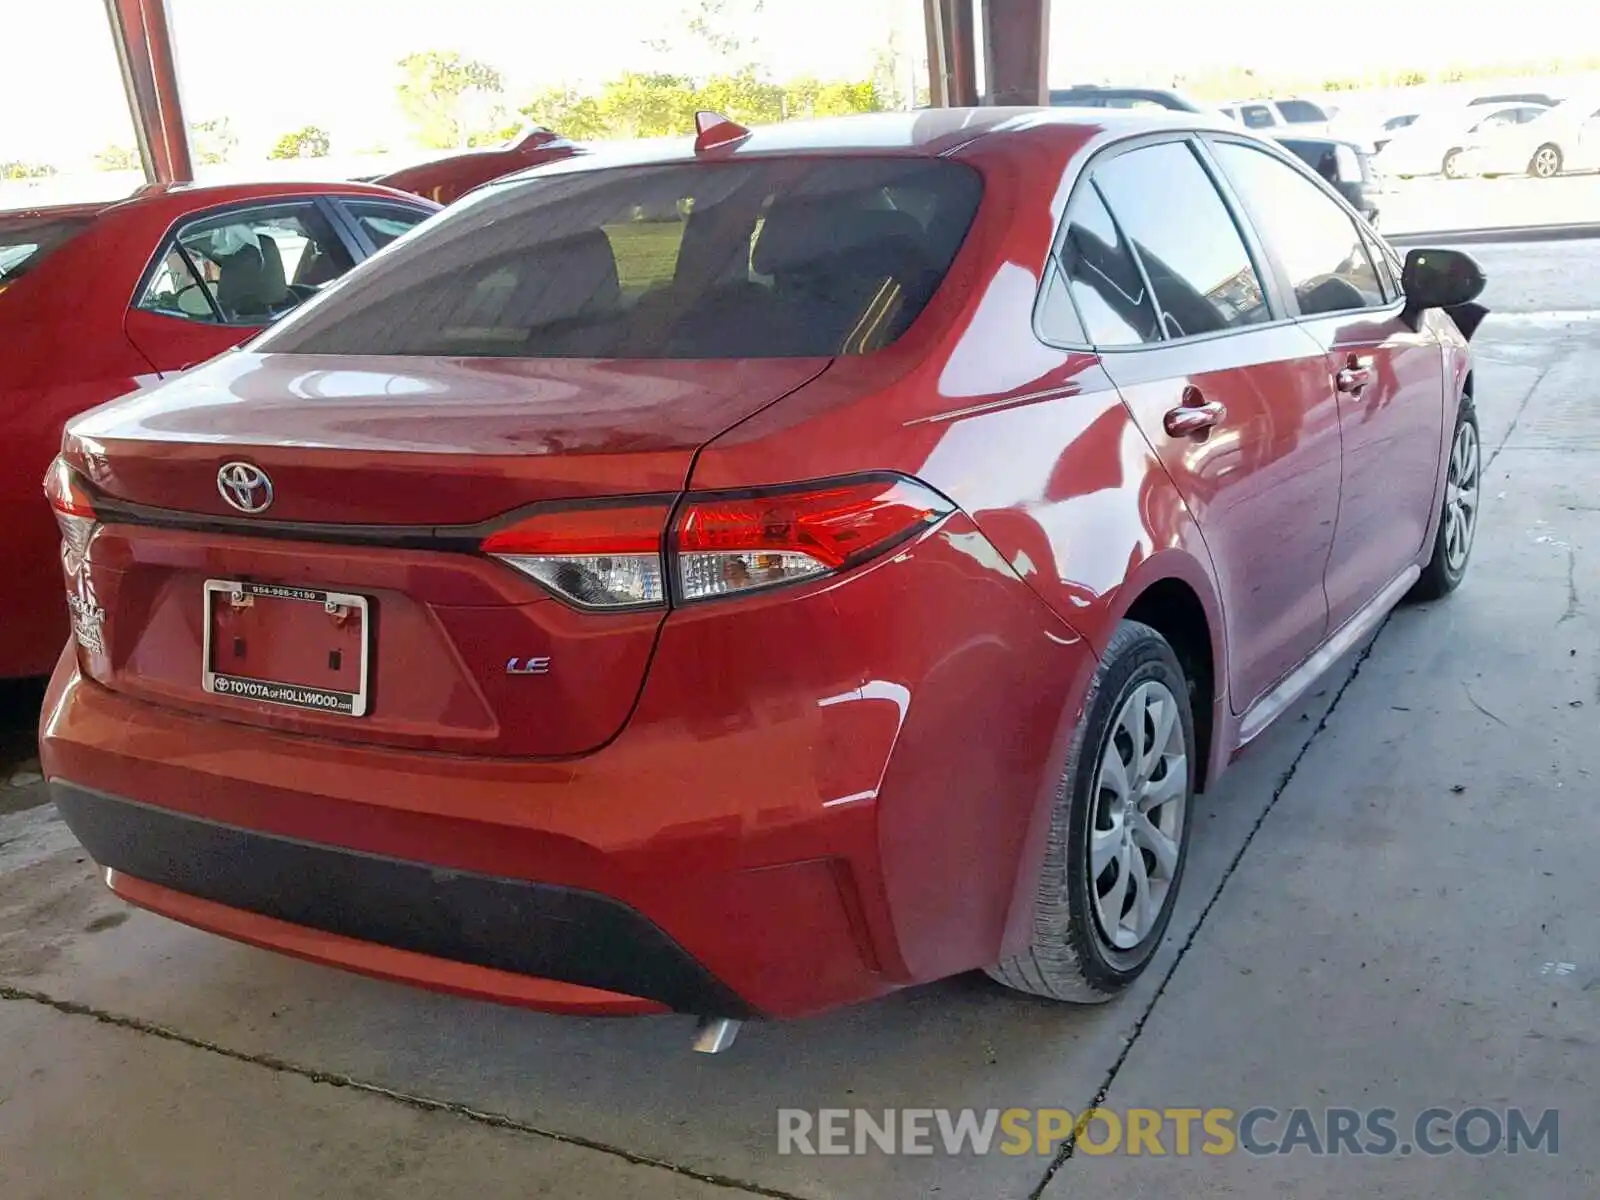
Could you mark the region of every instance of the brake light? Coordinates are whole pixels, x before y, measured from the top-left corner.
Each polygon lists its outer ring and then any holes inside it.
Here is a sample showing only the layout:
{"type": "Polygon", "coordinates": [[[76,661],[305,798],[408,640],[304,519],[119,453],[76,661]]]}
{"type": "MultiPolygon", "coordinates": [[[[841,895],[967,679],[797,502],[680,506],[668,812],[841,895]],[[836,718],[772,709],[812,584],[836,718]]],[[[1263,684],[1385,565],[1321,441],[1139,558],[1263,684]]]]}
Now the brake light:
{"type": "Polygon", "coordinates": [[[669,535],[670,504],[654,503],[544,511],[528,516],[483,538],[480,549],[522,572],[561,598],[582,608],[608,610],[661,606],[667,601],[666,580],[673,575],[679,601],[699,601],[820,577],[850,568],[894,547],[953,511],[950,502],[918,483],[897,477],[876,478],[737,493],[692,495],[683,502],[669,535]]]}
{"type": "Polygon", "coordinates": [[[902,479],[879,479],[745,495],[692,497],[680,512],[674,536],[679,596],[687,602],[743,592],[821,576],[853,566],[893,547],[951,512],[950,503],[921,485],[902,479]]]}
{"type": "Polygon", "coordinates": [[[536,513],[486,537],[480,550],[502,560],[566,600],[584,608],[619,609],[660,605],[666,600],[662,564],[662,539],[670,511],[669,503],[621,507],[600,507],[536,513]]]}
{"type": "Polygon", "coordinates": [[[62,552],[63,562],[69,574],[75,575],[80,571],[88,551],[89,542],[98,526],[97,518],[88,484],[59,456],[47,471],[44,481],[44,492],[53,510],[62,534],[62,552]]]}

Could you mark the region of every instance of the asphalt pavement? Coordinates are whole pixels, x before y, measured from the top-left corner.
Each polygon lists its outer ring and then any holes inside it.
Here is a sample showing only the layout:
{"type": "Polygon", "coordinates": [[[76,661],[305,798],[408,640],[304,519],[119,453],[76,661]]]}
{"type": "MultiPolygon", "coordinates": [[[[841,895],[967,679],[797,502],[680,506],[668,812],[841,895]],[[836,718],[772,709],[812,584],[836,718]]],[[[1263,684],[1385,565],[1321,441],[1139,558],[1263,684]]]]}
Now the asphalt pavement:
{"type": "Polygon", "coordinates": [[[105,891],[42,797],[14,740],[0,768],[0,1196],[23,1197],[432,1197],[455,1192],[488,1196],[1000,1198],[1092,1196],[1587,1198],[1598,1194],[1591,1073],[1600,1062],[1600,924],[1592,886],[1600,839],[1592,801],[1600,768],[1600,561],[1600,497],[1600,241],[1473,247],[1492,278],[1478,352],[1478,400],[1487,461],[1482,522],[1471,573],[1461,592],[1437,604],[1398,611],[1202,800],[1180,909],[1152,970],[1120,1002],[1087,1011],[1032,1001],[971,976],[811,1020],[747,1027],[727,1054],[690,1055],[690,1022],[678,1016],[619,1021],[565,1019],[433,996],[267,955],[128,910],[105,891]],[[778,1110],[858,1109],[997,1109],[1035,1130],[1042,1108],[1078,1115],[1095,1105],[1110,1114],[1019,1153],[1016,1138],[985,1153],[927,1153],[780,1154],[778,1110]],[[1249,1145],[1204,1152],[1204,1113],[1266,1111],[1249,1145]],[[1134,1109],[1160,1114],[1161,1135],[1133,1152],[1134,1109]],[[1329,1111],[1356,1114],[1361,1138],[1328,1138],[1329,1111]],[[1173,1136],[1178,1112],[1198,1111],[1188,1154],[1173,1136]],[[1505,1152],[1513,1119],[1537,1128],[1517,1154],[1505,1152]]]}

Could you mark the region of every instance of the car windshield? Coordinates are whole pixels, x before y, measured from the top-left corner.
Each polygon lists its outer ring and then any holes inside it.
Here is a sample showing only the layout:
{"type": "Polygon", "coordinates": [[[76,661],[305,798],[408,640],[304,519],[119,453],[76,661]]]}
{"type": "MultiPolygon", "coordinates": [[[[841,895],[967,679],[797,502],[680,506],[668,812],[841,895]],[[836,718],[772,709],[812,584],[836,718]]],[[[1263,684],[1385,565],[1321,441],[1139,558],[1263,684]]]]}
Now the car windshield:
{"type": "Polygon", "coordinates": [[[0,221],[0,286],[12,283],[40,264],[50,253],[66,243],[88,226],[92,217],[68,218],[29,218],[0,221]]]}
{"type": "Polygon", "coordinates": [[[430,229],[388,251],[253,343],[259,352],[541,358],[659,359],[813,357],[868,353],[897,339],[936,291],[969,228],[981,197],[981,179],[970,167],[946,159],[862,158],[773,158],[728,162],[633,166],[546,175],[485,189],[430,229]]]}

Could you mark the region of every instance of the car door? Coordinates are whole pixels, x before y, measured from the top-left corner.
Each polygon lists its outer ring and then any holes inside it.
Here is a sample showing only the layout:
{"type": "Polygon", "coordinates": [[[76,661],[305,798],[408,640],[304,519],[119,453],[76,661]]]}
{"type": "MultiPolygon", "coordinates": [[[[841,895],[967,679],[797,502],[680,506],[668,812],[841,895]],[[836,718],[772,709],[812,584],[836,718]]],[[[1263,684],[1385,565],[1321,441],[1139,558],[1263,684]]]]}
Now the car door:
{"type": "Polygon", "coordinates": [[[188,216],[168,235],[153,257],[124,321],[128,338],[162,375],[178,372],[236,346],[316,293],[322,286],[346,272],[365,251],[340,232],[319,199],[307,198],[213,208],[188,216]]]}
{"type": "Polygon", "coordinates": [[[1324,385],[1336,399],[1342,443],[1343,478],[1338,519],[1327,563],[1326,588],[1331,627],[1338,628],[1374,599],[1420,556],[1430,527],[1444,437],[1445,400],[1440,345],[1426,329],[1414,330],[1401,318],[1402,302],[1381,259],[1375,263],[1367,238],[1346,208],[1298,166],[1254,145],[1216,137],[1211,151],[1260,233],[1284,298],[1327,356],[1324,385]]]}
{"type": "Polygon", "coordinates": [[[1328,630],[1322,579],[1339,503],[1340,463],[1336,405],[1329,390],[1323,349],[1281,315],[1248,241],[1189,138],[1141,143],[1097,158],[1073,202],[1060,260],[1084,325],[1131,414],[1173,479],[1201,530],[1218,578],[1227,636],[1231,703],[1240,712],[1313,651],[1328,630]]]}

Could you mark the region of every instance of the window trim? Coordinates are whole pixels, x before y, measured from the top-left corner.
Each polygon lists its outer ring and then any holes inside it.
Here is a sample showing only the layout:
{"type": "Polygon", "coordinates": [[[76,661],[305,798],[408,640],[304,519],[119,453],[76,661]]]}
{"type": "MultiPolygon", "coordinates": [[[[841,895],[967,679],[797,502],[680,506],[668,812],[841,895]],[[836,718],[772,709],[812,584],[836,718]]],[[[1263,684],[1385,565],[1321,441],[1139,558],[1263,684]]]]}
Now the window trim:
{"type": "MultiPolygon", "coordinates": [[[[1040,331],[1038,315],[1043,304],[1045,276],[1042,270],[1032,312],[1033,332],[1041,343],[1056,349],[1091,352],[1101,355],[1145,352],[1248,334],[1294,323],[1300,316],[1289,313],[1275,264],[1263,271],[1265,246],[1226,180],[1219,174],[1204,142],[1208,130],[1181,129],[1139,134],[1117,140],[1091,152],[1079,166],[1050,245],[1049,260],[1061,271],[1059,253],[1069,226],[1069,216],[1081,190],[1093,186],[1110,215],[1119,237],[1126,238],[1120,219],[1093,179],[1093,171],[1104,162],[1148,146],[1177,142],[1186,144],[1219,195],[1261,285],[1270,318],[1264,322],[1177,337],[1168,337],[1164,314],[1137,249],[1128,243],[1141,278],[1148,290],[1162,336],[1160,341],[1120,345],[1102,345],[1094,343],[1068,286],[1067,291],[1086,341],[1075,345],[1049,339],[1040,331]]],[[[1235,137],[1237,141],[1256,146],[1250,137],[1235,137]]]]}
{"type": "MultiPolygon", "coordinates": [[[[205,321],[184,315],[143,308],[140,303],[165,257],[169,245],[182,248],[177,239],[180,231],[191,225],[223,216],[233,212],[312,207],[316,208],[352,262],[352,269],[370,255],[352,240],[340,217],[328,202],[328,193],[308,193],[240,200],[189,211],[174,218],[160,235],[124,306],[124,313],[138,311],[208,327],[261,330],[268,326],[232,324],[226,321],[205,321]]],[[[220,311],[208,290],[208,301],[220,317],[220,311]]],[[[197,270],[195,278],[202,278],[197,270]]]]}
{"type": "MultiPolygon", "coordinates": [[[[1351,223],[1352,230],[1368,255],[1372,254],[1371,242],[1376,238],[1378,246],[1385,246],[1380,237],[1326,179],[1297,157],[1251,139],[1239,137],[1230,132],[1214,133],[1207,131],[1200,135],[1208,159],[1225,182],[1228,194],[1237,205],[1242,218],[1255,228],[1260,222],[1259,216],[1251,210],[1247,201],[1233,189],[1222,164],[1210,150],[1213,143],[1229,143],[1252,149],[1282,163],[1312,183],[1339,208],[1351,223]]],[[[1403,309],[1404,298],[1399,285],[1399,273],[1390,267],[1388,273],[1393,279],[1393,298],[1384,284],[1383,274],[1374,262],[1374,271],[1385,298],[1384,303],[1311,314],[1302,312],[1290,279],[1277,253],[1258,232],[1257,237],[1274,276],[1281,303],[1293,322],[1300,323],[1360,313],[1399,312],[1403,309]]]]}

